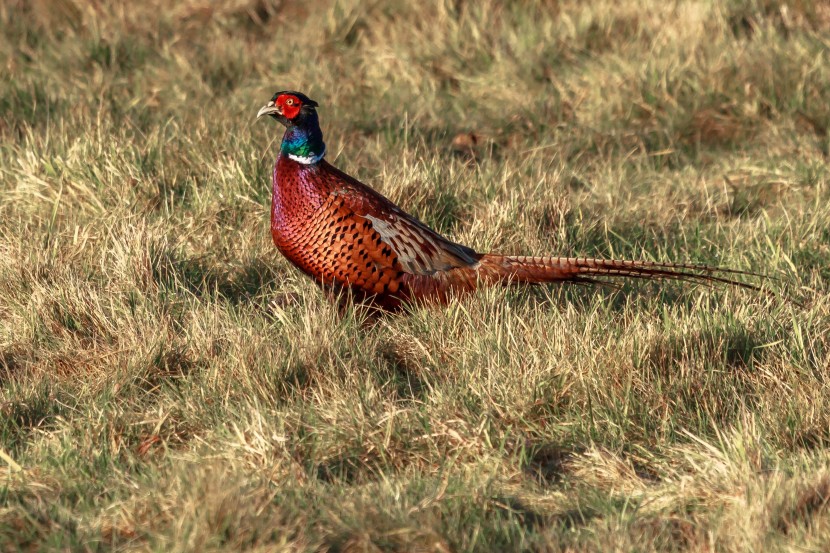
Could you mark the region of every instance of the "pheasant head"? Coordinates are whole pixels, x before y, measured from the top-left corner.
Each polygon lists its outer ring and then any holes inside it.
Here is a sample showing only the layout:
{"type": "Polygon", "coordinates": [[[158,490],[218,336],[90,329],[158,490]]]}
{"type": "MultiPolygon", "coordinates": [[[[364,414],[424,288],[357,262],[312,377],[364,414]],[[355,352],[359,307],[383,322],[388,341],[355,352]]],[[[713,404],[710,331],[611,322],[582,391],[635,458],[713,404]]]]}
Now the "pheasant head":
{"type": "Polygon", "coordinates": [[[308,165],[317,163],[325,156],[325,145],[316,110],[318,104],[300,92],[290,91],[281,91],[275,93],[270,101],[257,112],[257,119],[263,116],[270,116],[286,126],[286,131],[284,135],[281,147],[281,152],[297,162],[308,165]]]}

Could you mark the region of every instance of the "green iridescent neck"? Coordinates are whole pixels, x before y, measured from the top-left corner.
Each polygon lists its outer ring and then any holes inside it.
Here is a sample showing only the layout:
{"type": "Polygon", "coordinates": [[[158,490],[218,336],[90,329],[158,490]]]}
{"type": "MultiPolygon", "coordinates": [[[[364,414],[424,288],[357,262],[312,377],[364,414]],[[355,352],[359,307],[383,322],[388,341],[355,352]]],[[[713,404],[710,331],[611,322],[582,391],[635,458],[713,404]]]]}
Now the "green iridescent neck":
{"type": "Polygon", "coordinates": [[[284,135],[281,146],[281,152],[293,159],[302,163],[315,163],[320,160],[325,153],[325,145],[316,112],[312,111],[296,124],[288,127],[284,135]]]}

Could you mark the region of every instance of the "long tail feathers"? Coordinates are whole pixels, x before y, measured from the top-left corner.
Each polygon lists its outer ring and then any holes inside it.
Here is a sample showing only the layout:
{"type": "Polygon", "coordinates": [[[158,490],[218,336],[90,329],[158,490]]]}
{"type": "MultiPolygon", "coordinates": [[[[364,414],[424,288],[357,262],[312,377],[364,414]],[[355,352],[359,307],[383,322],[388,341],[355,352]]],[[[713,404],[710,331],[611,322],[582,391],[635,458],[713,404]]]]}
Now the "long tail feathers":
{"type": "Polygon", "coordinates": [[[761,290],[760,286],[735,279],[725,275],[740,275],[761,278],[771,278],[757,273],[697,264],[683,264],[605,259],[550,257],[506,256],[491,254],[482,256],[480,270],[484,274],[514,282],[534,283],[565,282],[584,284],[596,283],[606,284],[606,281],[596,279],[595,277],[624,277],[642,279],[667,279],[706,284],[721,283],[757,291],[761,290]]]}

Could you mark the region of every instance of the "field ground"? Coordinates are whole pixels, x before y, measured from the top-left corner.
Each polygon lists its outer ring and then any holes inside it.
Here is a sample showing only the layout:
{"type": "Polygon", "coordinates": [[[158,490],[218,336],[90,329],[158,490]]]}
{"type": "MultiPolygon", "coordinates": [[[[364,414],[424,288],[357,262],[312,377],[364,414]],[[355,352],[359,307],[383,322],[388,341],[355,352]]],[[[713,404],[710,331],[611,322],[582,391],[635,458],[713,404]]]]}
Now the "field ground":
{"type": "Polygon", "coordinates": [[[539,1],[307,2],[252,0],[115,2],[0,0],[0,551],[71,550],[238,551],[830,551],[830,285],[830,5],[820,0],[539,1]],[[269,177],[281,131],[272,121],[254,123],[254,114],[277,89],[301,89],[318,101],[331,161],[379,189],[438,230],[481,250],[705,262],[776,275],[770,289],[803,302],[804,306],[740,290],[667,283],[627,284],[622,290],[557,287],[486,291],[443,308],[422,307],[366,325],[358,312],[343,316],[274,250],[268,233],[269,177]]]}

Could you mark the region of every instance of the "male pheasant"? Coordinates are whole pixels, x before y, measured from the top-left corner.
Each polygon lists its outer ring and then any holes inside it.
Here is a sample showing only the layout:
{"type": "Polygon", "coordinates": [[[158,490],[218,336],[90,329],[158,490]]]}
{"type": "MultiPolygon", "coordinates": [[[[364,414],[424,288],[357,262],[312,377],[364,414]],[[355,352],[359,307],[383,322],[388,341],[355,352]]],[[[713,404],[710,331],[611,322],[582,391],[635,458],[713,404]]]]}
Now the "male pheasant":
{"type": "Polygon", "coordinates": [[[388,310],[396,310],[405,302],[423,300],[447,302],[453,293],[470,292],[480,286],[501,283],[595,282],[594,277],[666,278],[704,282],[722,282],[755,289],[753,285],[724,278],[715,273],[742,273],[733,270],[697,265],[583,258],[514,256],[480,253],[444,238],[377,192],[331,165],[324,158],[326,150],[316,111],[318,104],[300,92],[279,91],[257,114],[257,118],[269,115],[287,127],[272,175],[271,233],[275,245],[291,262],[325,288],[349,293],[358,301],[388,310]]]}

